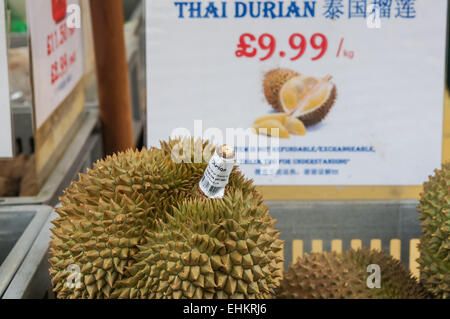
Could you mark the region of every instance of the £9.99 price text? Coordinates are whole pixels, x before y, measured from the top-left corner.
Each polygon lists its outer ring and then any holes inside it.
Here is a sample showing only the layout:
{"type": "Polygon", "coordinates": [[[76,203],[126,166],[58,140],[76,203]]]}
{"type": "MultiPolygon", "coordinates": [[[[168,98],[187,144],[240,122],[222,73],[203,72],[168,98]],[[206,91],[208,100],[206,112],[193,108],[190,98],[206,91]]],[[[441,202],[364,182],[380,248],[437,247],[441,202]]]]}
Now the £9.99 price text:
{"type": "MultiPolygon", "coordinates": [[[[257,56],[259,52],[263,53],[258,57],[262,61],[270,59],[276,51],[277,47],[277,42],[274,36],[268,33],[264,33],[258,37],[250,33],[245,33],[240,36],[235,55],[239,58],[245,57],[249,58],[253,58],[257,56]]],[[[311,58],[312,61],[320,60],[327,52],[328,48],[328,39],[323,33],[315,33],[309,38],[300,33],[293,33],[289,38],[288,43],[291,50],[289,57],[291,61],[295,61],[303,57],[307,50],[312,50],[316,53],[311,58]]],[[[286,52],[281,50],[279,53],[280,57],[286,57],[286,52]]]]}

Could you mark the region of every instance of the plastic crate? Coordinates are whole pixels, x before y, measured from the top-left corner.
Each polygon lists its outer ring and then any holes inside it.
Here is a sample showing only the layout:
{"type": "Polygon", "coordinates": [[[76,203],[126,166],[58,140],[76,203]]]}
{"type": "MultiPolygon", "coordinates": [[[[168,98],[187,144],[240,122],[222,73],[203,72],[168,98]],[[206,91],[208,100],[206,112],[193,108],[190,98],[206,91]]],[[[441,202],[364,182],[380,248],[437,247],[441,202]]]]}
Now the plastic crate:
{"type": "MultiPolygon", "coordinates": [[[[19,205],[29,205],[46,204],[52,206],[58,202],[58,198],[62,193],[62,191],[70,185],[70,182],[76,178],[78,173],[83,171],[98,159],[102,157],[102,151],[101,134],[96,131],[97,126],[99,121],[98,116],[98,110],[92,109],[88,109],[82,115],[80,125],[62,156],[41,188],[38,195],[34,197],[0,197],[0,206],[19,205]]],[[[16,129],[16,138],[21,139],[21,145],[32,145],[34,139],[31,127],[27,126],[31,124],[31,114],[27,112],[25,108],[21,108],[20,111],[14,112],[14,121],[16,129]],[[30,120],[26,122],[27,115],[30,120]]]]}
{"type": "Polygon", "coordinates": [[[285,241],[284,249],[285,269],[305,253],[328,251],[338,251],[347,250],[351,248],[368,247],[381,250],[398,259],[418,278],[420,274],[416,260],[419,256],[417,245],[422,233],[417,208],[418,202],[414,200],[403,200],[401,201],[312,201],[308,202],[288,201],[273,201],[269,202],[271,217],[278,219],[275,227],[281,231],[280,238],[285,241]]]}
{"type": "MultiPolygon", "coordinates": [[[[281,239],[285,240],[285,246],[282,252],[285,259],[285,269],[297,257],[306,252],[317,251],[325,251],[355,248],[362,246],[366,246],[382,250],[393,255],[408,266],[412,267],[413,272],[417,270],[415,260],[418,256],[416,244],[421,232],[416,209],[417,201],[341,201],[319,202],[294,202],[268,202],[270,209],[271,216],[279,220],[275,227],[281,231],[281,239]]],[[[54,212],[44,226],[10,285],[3,298],[35,298],[52,297],[48,258],[48,251],[52,225],[50,221],[57,216],[54,212]]]]}
{"type": "Polygon", "coordinates": [[[0,297],[4,294],[19,268],[23,265],[23,261],[30,251],[35,239],[40,233],[42,228],[48,219],[52,211],[52,207],[42,206],[29,206],[23,207],[13,206],[0,208],[0,297]]]}

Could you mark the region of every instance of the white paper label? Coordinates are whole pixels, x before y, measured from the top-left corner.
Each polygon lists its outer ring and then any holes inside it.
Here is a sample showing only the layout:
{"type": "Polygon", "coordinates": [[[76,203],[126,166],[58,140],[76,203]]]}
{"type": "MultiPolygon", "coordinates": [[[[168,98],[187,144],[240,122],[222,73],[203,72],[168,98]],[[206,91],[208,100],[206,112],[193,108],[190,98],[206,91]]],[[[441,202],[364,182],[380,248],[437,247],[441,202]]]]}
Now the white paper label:
{"type": "Polygon", "coordinates": [[[12,136],[11,117],[10,97],[8,76],[7,41],[5,22],[5,14],[4,1],[0,1],[0,139],[1,137],[0,146],[0,158],[8,158],[13,156],[12,136]]]}
{"type": "Polygon", "coordinates": [[[224,192],[225,188],[228,184],[230,175],[232,171],[235,164],[235,159],[225,159],[221,157],[215,152],[211,159],[202,179],[200,182],[200,187],[204,194],[211,198],[220,198],[224,196],[224,192]]]}
{"type": "Polygon", "coordinates": [[[65,23],[69,17],[67,9],[71,5],[79,5],[79,0],[47,0],[43,1],[27,0],[27,10],[28,24],[31,40],[33,73],[35,125],[38,129],[52,113],[72,91],[81,79],[83,72],[83,45],[81,28],[73,28],[65,23]]]}
{"type": "MultiPolygon", "coordinates": [[[[267,138],[268,146],[274,156],[254,161],[251,155],[268,148],[261,143],[240,145],[223,139],[215,143],[236,145],[236,155],[241,170],[258,185],[421,185],[441,163],[443,134],[443,108],[447,18],[447,0],[385,1],[338,0],[332,1],[178,1],[154,0],[147,2],[147,93],[148,101],[147,138],[149,147],[159,145],[159,141],[173,135],[207,136],[211,129],[219,129],[224,139],[229,129],[251,129],[258,117],[274,114],[274,110],[263,92],[263,81],[266,73],[277,68],[286,68],[303,75],[321,79],[330,74],[337,91],[337,98],[326,117],[314,125],[308,126],[306,136],[290,134],[289,138],[267,138]]],[[[247,141],[257,136],[248,130],[247,141]]]]}

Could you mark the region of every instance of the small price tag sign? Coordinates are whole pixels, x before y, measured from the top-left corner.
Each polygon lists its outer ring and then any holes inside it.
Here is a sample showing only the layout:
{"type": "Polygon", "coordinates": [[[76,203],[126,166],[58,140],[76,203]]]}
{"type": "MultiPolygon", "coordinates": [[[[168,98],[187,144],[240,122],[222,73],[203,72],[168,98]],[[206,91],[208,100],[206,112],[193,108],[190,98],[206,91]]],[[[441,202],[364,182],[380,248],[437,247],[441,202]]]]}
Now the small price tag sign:
{"type": "Polygon", "coordinates": [[[0,158],[9,158],[13,156],[12,133],[11,117],[10,98],[8,75],[7,43],[5,12],[4,1],[0,1],[0,140],[0,158]]]}
{"type": "Polygon", "coordinates": [[[81,119],[85,98],[82,78],[84,73],[83,50],[83,32],[81,22],[81,5],[79,0],[47,0],[43,1],[27,0],[27,8],[28,26],[31,43],[31,53],[35,138],[36,168],[38,184],[42,185],[73,138],[81,119]]]}
{"type": "Polygon", "coordinates": [[[67,9],[71,5],[79,5],[79,0],[53,0],[39,1],[27,0],[28,25],[30,32],[33,75],[35,122],[36,128],[40,128],[47,119],[73,90],[82,78],[83,72],[83,53],[82,30],[67,23],[68,15],[67,9]]]}
{"type": "Polygon", "coordinates": [[[444,129],[444,83],[446,52],[447,0],[407,0],[378,1],[368,0],[251,1],[180,1],[154,0],[147,3],[147,47],[148,147],[157,146],[159,140],[175,135],[189,135],[235,146],[237,161],[243,173],[261,187],[267,199],[415,198],[421,185],[441,162],[450,158],[449,144],[444,129]]]}

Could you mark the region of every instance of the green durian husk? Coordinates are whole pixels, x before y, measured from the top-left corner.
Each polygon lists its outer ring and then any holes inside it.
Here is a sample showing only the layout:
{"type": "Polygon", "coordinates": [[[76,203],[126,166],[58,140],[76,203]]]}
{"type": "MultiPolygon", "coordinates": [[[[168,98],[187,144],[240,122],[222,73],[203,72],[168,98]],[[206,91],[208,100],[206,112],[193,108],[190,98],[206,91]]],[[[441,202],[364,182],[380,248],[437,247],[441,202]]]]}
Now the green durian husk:
{"type": "Polygon", "coordinates": [[[420,201],[418,210],[421,214],[419,218],[422,222],[423,230],[422,228],[423,235],[420,240],[419,246],[420,254],[418,261],[420,266],[421,278],[426,288],[437,298],[450,299],[450,197],[449,193],[450,181],[450,162],[443,165],[440,170],[435,170],[435,174],[429,177],[429,181],[424,184],[424,189],[420,196],[420,201]]]}
{"type": "Polygon", "coordinates": [[[384,253],[365,248],[363,249],[346,251],[342,253],[330,252],[307,254],[286,270],[280,287],[278,291],[278,298],[285,299],[411,299],[421,299],[429,297],[428,293],[399,261],[384,253]],[[380,288],[369,288],[366,281],[371,274],[366,270],[369,265],[380,265],[380,288]]]}
{"type": "Polygon", "coordinates": [[[265,74],[263,84],[263,89],[266,99],[273,109],[279,112],[284,112],[283,107],[281,104],[280,96],[280,92],[284,84],[293,78],[300,75],[300,74],[292,70],[283,68],[279,68],[270,71],[265,74]]]}
{"type": "Polygon", "coordinates": [[[237,169],[233,171],[223,199],[207,199],[198,192],[198,185],[214,149],[209,143],[190,139],[177,139],[161,143],[161,148],[139,151],[129,151],[108,157],[98,162],[67,189],[61,200],[62,206],[56,210],[60,216],[54,222],[53,234],[50,246],[50,257],[52,284],[58,298],[271,298],[279,285],[283,260],[277,253],[281,250],[282,242],[261,196],[250,181],[245,179],[237,169]],[[81,269],[79,287],[69,287],[67,283],[74,283],[71,264],[81,269]],[[176,149],[181,143],[193,152],[180,153],[176,149]],[[203,153],[206,158],[200,163],[194,163],[203,153]]]}

